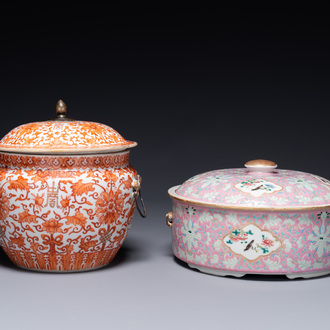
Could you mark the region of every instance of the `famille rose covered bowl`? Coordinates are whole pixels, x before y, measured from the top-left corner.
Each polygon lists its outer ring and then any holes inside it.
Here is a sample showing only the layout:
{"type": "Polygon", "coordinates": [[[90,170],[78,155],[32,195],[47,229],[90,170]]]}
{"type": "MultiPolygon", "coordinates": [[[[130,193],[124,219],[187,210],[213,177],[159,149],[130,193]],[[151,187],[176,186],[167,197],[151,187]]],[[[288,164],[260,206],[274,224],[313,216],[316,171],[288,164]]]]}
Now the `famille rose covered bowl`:
{"type": "MultiPolygon", "coordinates": [[[[65,272],[91,270],[107,265],[114,257],[121,246],[130,227],[139,191],[141,178],[129,163],[129,149],[137,145],[135,142],[127,141],[116,131],[108,126],[93,122],[71,120],[66,117],[66,104],[60,100],[56,105],[57,117],[53,120],[29,123],[19,126],[8,133],[0,142],[0,245],[13,262],[19,266],[30,270],[65,272]]],[[[145,210],[144,205],[141,215],[145,216],[145,210]]]]}
{"type": "Polygon", "coordinates": [[[290,170],[278,170],[274,162],[263,160],[254,160],[245,164],[245,168],[224,169],[212,171],[195,176],[180,185],[168,189],[173,202],[173,210],[166,215],[167,223],[171,228],[173,253],[176,257],[203,272],[216,275],[232,275],[238,277],[248,274],[268,274],[285,275],[289,278],[303,277],[307,278],[330,274],[330,181],[316,175],[290,170]]]}

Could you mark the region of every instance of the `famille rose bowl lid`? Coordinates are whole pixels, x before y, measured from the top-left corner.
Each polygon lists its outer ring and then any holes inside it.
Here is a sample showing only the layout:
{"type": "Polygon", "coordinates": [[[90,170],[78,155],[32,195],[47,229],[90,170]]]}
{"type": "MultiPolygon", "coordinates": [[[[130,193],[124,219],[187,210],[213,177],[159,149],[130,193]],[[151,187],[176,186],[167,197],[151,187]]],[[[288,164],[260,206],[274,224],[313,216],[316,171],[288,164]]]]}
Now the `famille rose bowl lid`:
{"type": "Polygon", "coordinates": [[[229,209],[272,210],[286,210],[319,209],[330,208],[330,181],[319,176],[298,171],[276,169],[277,165],[271,161],[257,159],[246,163],[244,168],[223,169],[212,171],[197,175],[185,181],[182,185],[173,187],[169,190],[169,194],[172,198],[186,202],[213,207],[229,209]]]}
{"type": "Polygon", "coordinates": [[[136,146],[137,142],[128,141],[123,138],[119,133],[112,128],[106,125],[94,122],[73,120],[66,117],[66,105],[61,99],[56,106],[57,117],[53,120],[28,123],[17,127],[12,130],[0,140],[0,151],[5,152],[10,152],[58,154],[64,153],[69,154],[99,153],[114,152],[121,151],[136,146]]]}

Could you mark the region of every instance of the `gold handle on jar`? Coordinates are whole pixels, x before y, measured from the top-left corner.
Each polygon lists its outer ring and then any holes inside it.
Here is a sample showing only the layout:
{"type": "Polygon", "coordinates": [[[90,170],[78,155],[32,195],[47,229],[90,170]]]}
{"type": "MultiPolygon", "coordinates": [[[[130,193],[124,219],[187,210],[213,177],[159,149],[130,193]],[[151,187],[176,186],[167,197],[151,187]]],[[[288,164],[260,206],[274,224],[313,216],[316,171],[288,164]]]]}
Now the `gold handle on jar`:
{"type": "Polygon", "coordinates": [[[166,215],[166,224],[171,228],[173,225],[173,212],[168,212],[166,215]]]}
{"type": "Polygon", "coordinates": [[[138,211],[141,216],[141,217],[146,218],[147,214],[146,209],[142,196],[141,189],[141,185],[142,179],[140,175],[138,175],[137,178],[137,180],[133,180],[132,187],[133,185],[133,195],[135,199],[136,206],[138,211]],[[139,197],[141,205],[142,205],[142,211],[141,211],[137,198],[139,197]]]}

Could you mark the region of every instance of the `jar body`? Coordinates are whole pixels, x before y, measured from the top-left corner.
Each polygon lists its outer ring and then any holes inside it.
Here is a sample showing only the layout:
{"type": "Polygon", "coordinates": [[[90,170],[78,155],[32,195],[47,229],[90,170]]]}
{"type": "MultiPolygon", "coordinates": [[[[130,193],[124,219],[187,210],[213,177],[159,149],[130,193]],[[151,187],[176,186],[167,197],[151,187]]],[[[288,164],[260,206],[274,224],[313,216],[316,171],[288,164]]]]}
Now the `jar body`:
{"type": "Polygon", "coordinates": [[[112,260],[123,243],[131,224],[135,207],[135,200],[133,182],[138,179],[135,169],[129,165],[129,150],[117,153],[82,155],[35,155],[4,153],[0,153],[0,245],[13,262],[18,266],[33,270],[62,272],[90,270],[105,266],[112,260]]]}
{"type": "Polygon", "coordinates": [[[230,275],[239,277],[248,274],[258,274],[285,275],[289,278],[322,276],[330,273],[330,209],[291,211],[259,211],[232,209],[224,209],[198,205],[188,202],[173,199],[173,205],[170,224],[172,235],[172,247],[175,256],[186,262],[192,267],[204,272],[216,275],[230,275]]]}

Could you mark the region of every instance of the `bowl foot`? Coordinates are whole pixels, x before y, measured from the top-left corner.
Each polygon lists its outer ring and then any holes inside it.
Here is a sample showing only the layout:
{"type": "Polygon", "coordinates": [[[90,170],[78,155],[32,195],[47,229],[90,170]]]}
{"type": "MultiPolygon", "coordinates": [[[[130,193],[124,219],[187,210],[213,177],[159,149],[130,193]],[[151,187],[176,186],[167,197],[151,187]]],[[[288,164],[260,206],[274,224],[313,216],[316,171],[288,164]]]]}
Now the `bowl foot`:
{"type": "Polygon", "coordinates": [[[107,264],[91,268],[78,269],[70,270],[60,270],[44,269],[30,268],[19,265],[16,264],[17,267],[21,269],[34,272],[49,273],[62,273],[60,274],[69,273],[87,272],[100,269],[105,267],[109,265],[107,264]]]}
{"type": "Polygon", "coordinates": [[[307,279],[317,277],[325,276],[330,274],[330,270],[325,270],[313,272],[293,273],[260,273],[252,272],[247,273],[235,271],[230,271],[205,267],[189,263],[188,262],[189,267],[194,268],[200,271],[201,272],[213,275],[220,276],[231,276],[240,278],[248,274],[255,275],[284,275],[289,279],[303,278],[307,279]]]}
{"type": "Polygon", "coordinates": [[[188,262],[189,267],[194,268],[200,271],[201,272],[213,275],[220,276],[231,276],[238,277],[242,277],[247,274],[246,273],[231,271],[216,269],[201,266],[189,263],[188,262]]]}

